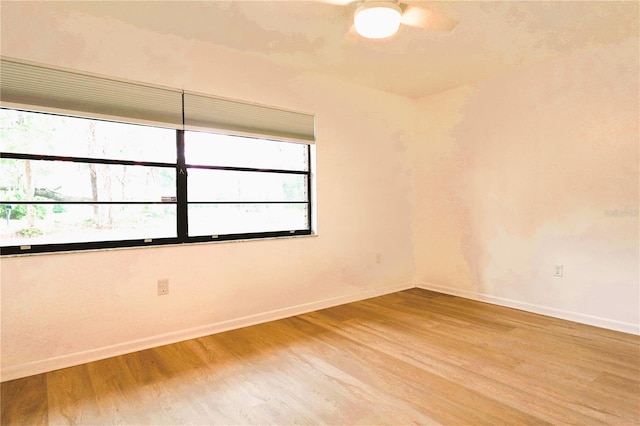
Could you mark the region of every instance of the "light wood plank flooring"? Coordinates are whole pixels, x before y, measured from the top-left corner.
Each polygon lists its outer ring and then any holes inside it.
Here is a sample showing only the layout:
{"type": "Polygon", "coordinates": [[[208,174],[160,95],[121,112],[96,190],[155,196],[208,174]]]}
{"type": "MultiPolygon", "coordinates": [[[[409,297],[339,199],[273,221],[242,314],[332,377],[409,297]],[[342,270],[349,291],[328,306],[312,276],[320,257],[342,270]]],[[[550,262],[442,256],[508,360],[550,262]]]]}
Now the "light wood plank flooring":
{"type": "Polygon", "coordinates": [[[282,320],[152,349],[9,382],[1,384],[2,425],[69,424],[316,424],[347,425],[368,424],[521,425],[527,424],[640,425],[640,337],[633,336],[418,289],[414,289],[282,320]]]}

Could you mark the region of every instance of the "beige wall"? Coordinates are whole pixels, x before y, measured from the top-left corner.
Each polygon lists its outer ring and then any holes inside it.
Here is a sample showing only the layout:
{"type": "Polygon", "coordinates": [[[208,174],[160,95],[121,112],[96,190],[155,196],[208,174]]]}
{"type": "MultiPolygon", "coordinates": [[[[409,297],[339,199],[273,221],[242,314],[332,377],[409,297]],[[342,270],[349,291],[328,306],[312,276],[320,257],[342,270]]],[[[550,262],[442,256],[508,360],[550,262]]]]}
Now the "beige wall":
{"type": "Polygon", "coordinates": [[[420,108],[426,122],[423,142],[416,145],[414,171],[416,200],[414,217],[416,281],[421,286],[635,333],[639,331],[639,167],[639,94],[638,41],[637,36],[614,45],[593,47],[571,55],[420,100],[420,108]],[[553,277],[554,264],[564,264],[564,277],[553,277]]]}
{"type": "Polygon", "coordinates": [[[403,98],[340,83],[311,74],[297,74],[230,50],[140,30],[121,23],[79,15],[59,15],[42,2],[2,8],[2,54],[45,63],[315,113],[317,118],[317,177],[318,237],[62,254],[49,254],[1,259],[2,331],[2,380],[180,339],[411,287],[413,275],[411,224],[410,167],[406,153],[414,123],[414,103],[403,98]],[[157,297],[156,282],[161,277],[170,279],[170,295],[157,297]],[[21,24],[29,20],[17,16],[24,10],[35,17],[31,26],[21,24]]]}

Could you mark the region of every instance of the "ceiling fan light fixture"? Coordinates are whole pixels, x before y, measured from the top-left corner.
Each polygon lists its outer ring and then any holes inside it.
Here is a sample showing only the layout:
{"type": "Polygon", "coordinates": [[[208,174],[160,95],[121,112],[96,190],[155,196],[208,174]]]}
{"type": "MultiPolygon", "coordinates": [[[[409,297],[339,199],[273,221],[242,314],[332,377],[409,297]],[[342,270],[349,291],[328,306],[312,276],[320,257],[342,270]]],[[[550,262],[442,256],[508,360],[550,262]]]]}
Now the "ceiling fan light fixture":
{"type": "Polygon", "coordinates": [[[398,31],[400,24],[402,12],[398,4],[388,1],[369,1],[360,5],[355,12],[354,21],[356,30],[362,37],[377,39],[389,37],[398,31]]]}

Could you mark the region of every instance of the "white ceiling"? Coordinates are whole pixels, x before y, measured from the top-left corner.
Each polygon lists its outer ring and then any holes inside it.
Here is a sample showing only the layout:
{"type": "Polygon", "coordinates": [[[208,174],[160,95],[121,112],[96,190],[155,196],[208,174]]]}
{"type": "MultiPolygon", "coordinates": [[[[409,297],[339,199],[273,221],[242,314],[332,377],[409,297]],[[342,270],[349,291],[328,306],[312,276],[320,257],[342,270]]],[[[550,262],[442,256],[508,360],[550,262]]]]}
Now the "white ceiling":
{"type": "Polygon", "coordinates": [[[341,5],[349,0],[301,1],[237,1],[140,1],[64,2],[57,5],[58,13],[81,13],[114,19],[146,29],[220,45],[297,69],[314,71],[412,98],[416,98],[468,83],[514,68],[528,65],[598,44],[606,44],[638,35],[638,2],[590,1],[422,1],[408,0],[403,2],[417,11],[432,12],[459,21],[455,29],[447,31],[433,29],[434,21],[424,29],[403,25],[395,36],[384,40],[367,40],[359,37],[351,30],[356,3],[341,5]]]}

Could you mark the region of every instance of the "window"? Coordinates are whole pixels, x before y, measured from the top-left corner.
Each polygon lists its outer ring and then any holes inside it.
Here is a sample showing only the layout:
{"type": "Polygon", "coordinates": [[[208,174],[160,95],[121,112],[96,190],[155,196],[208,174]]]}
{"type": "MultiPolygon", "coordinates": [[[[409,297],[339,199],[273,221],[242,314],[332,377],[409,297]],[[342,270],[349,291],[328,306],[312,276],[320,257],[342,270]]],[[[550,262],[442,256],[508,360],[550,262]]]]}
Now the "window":
{"type": "Polygon", "coordinates": [[[12,110],[2,109],[0,113],[0,150],[2,154],[0,180],[0,211],[3,221],[0,233],[2,240],[3,252],[11,246],[28,246],[123,240],[176,237],[176,139],[174,130],[12,110]]]}
{"type": "MultiPolygon", "coordinates": [[[[174,123],[176,114],[165,120],[167,107],[129,106],[128,96],[122,96],[124,107],[84,105],[94,99],[90,96],[66,99],[45,96],[34,105],[25,105],[24,99],[33,100],[35,96],[17,74],[18,84],[6,85],[6,63],[3,59],[2,104],[0,111],[0,236],[2,254],[29,253],[286,236],[311,234],[311,169],[313,117],[267,107],[180,92],[181,124],[174,123]],[[142,113],[131,112],[141,108],[142,113]]],[[[55,87],[61,78],[82,79],[85,75],[53,70],[55,87]]],[[[113,81],[107,79],[105,94],[118,93],[113,81]]],[[[92,80],[90,90],[101,90],[92,80]]],[[[125,85],[123,93],[131,89],[125,85]]]]}
{"type": "Polygon", "coordinates": [[[309,149],[306,145],[235,137],[224,135],[195,132],[185,132],[185,158],[187,173],[187,189],[189,229],[189,236],[212,236],[228,234],[308,230],[310,217],[309,186],[309,149]]]}

